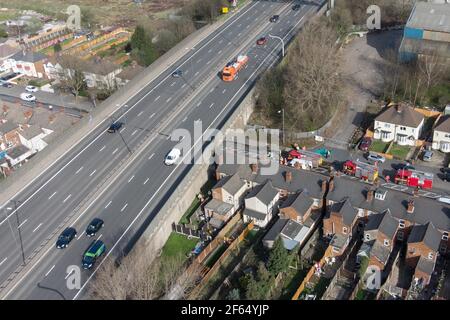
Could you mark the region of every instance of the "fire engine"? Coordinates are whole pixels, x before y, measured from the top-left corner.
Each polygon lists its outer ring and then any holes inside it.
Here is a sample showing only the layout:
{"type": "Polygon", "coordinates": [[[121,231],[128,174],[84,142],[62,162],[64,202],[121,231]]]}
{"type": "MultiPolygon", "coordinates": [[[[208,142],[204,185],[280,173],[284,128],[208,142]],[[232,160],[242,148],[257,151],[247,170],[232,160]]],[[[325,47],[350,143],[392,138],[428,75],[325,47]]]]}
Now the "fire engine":
{"type": "Polygon", "coordinates": [[[373,165],[357,160],[355,161],[351,160],[347,160],[343,166],[343,170],[345,174],[357,177],[364,181],[371,183],[375,182],[378,177],[378,170],[377,166],[373,165]]]}
{"type": "Polygon", "coordinates": [[[419,171],[415,170],[403,169],[399,169],[396,174],[395,179],[395,183],[409,186],[413,187],[417,187],[425,189],[431,189],[433,184],[433,174],[419,171]]]}

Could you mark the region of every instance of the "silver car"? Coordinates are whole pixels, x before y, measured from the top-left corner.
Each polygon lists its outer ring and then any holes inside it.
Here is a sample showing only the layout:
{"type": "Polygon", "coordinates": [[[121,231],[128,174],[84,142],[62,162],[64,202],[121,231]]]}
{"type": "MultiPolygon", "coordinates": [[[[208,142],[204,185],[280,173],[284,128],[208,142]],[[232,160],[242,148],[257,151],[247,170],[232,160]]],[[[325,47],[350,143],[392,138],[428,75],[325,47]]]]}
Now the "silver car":
{"type": "Polygon", "coordinates": [[[369,153],[367,156],[367,160],[372,163],[379,162],[383,163],[385,162],[385,158],[382,156],[378,154],[374,153],[369,153]]]}
{"type": "Polygon", "coordinates": [[[428,150],[426,150],[423,155],[422,159],[424,160],[422,161],[431,161],[431,160],[433,156],[433,152],[428,150]]]}

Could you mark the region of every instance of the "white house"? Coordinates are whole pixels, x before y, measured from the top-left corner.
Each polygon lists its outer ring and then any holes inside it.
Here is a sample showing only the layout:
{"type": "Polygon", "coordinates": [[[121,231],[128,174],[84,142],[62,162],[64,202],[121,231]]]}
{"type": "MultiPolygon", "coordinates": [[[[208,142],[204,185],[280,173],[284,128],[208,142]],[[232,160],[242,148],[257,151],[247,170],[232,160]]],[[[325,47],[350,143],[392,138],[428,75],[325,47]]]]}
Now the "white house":
{"type": "Polygon", "coordinates": [[[41,78],[47,78],[47,75],[45,71],[44,66],[48,59],[44,54],[37,52],[29,52],[21,51],[8,58],[8,62],[11,66],[13,71],[23,74],[30,77],[41,78]]]}
{"type": "Polygon", "coordinates": [[[266,181],[264,184],[256,186],[247,196],[245,199],[245,209],[243,215],[244,222],[249,222],[253,220],[256,226],[258,226],[262,228],[266,227],[269,222],[272,218],[274,213],[274,207],[279,199],[279,192],[272,185],[271,181],[266,181]]]}
{"type": "Polygon", "coordinates": [[[389,142],[393,141],[400,145],[404,145],[415,146],[420,135],[424,124],[424,116],[419,112],[414,110],[413,108],[401,105],[394,105],[396,106],[387,107],[381,114],[376,117],[374,125],[374,139],[380,139],[384,142],[389,142]]]}
{"type": "Polygon", "coordinates": [[[41,128],[35,125],[32,125],[19,131],[18,133],[21,144],[25,146],[31,150],[35,152],[41,151],[43,149],[48,145],[43,139],[46,136],[53,132],[53,131],[49,129],[41,128]]]}
{"type": "Polygon", "coordinates": [[[30,149],[23,145],[19,145],[17,146],[7,150],[6,153],[6,158],[11,168],[12,167],[21,166],[22,163],[26,162],[26,160],[36,152],[30,149]]]}
{"type": "Polygon", "coordinates": [[[0,73],[6,72],[7,71],[11,69],[13,64],[11,59],[8,58],[12,57],[15,54],[22,50],[19,49],[21,48],[14,47],[4,43],[0,44],[0,73]]]}
{"type": "Polygon", "coordinates": [[[449,153],[450,151],[450,115],[445,115],[447,116],[442,116],[437,124],[434,129],[433,136],[432,148],[436,150],[439,150],[445,153],[449,153]]]}

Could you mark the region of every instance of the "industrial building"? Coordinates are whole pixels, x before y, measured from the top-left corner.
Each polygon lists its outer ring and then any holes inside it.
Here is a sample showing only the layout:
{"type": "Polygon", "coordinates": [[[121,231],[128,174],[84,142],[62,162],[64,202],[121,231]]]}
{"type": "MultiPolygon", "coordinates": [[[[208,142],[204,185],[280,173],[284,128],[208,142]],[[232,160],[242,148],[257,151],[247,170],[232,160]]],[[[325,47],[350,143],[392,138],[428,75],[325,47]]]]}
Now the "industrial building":
{"type": "Polygon", "coordinates": [[[424,55],[436,54],[438,56],[450,59],[450,3],[446,3],[442,1],[444,3],[416,2],[404,29],[403,39],[399,49],[399,54],[400,60],[406,62],[419,58],[424,55]]]}

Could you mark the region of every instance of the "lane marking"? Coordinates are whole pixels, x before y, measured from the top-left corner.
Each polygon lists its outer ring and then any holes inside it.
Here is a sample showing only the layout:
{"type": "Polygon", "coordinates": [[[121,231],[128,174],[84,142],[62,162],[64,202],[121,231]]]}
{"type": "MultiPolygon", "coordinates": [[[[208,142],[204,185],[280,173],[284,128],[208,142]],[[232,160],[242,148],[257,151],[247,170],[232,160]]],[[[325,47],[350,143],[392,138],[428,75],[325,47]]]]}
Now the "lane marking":
{"type": "Polygon", "coordinates": [[[127,128],[124,127],[120,130],[118,131],[121,133],[127,128]]]}
{"type": "Polygon", "coordinates": [[[25,219],[18,227],[19,230],[28,220],[29,219],[25,219]]]}
{"type": "Polygon", "coordinates": [[[106,206],[104,208],[106,209],[111,205],[112,201],[111,199],[106,206]]]}
{"type": "Polygon", "coordinates": [[[149,180],[149,178],[148,178],[144,181],[143,185],[145,185],[149,180]]]}
{"type": "Polygon", "coordinates": [[[106,148],[106,145],[105,145],[98,151],[101,152],[106,148]]]}
{"type": "Polygon", "coordinates": [[[95,168],[89,176],[91,176],[95,174],[96,170],[95,168]]]}
{"type": "Polygon", "coordinates": [[[129,183],[133,180],[135,176],[134,175],[128,180],[128,184],[129,183]]]}
{"type": "Polygon", "coordinates": [[[177,82],[174,82],[169,86],[173,87],[176,83],[177,82]]]}
{"type": "Polygon", "coordinates": [[[154,102],[158,101],[160,99],[160,95],[158,96],[154,99],[154,102]]]}
{"type": "Polygon", "coordinates": [[[154,155],[154,153],[152,153],[148,158],[148,160],[152,159],[154,155]]]}
{"type": "Polygon", "coordinates": [[[212,104],[208,107],[211,109],[213,107],[214,103],[210,103],[212,104]]]}
{"type": "Polygon", "coordinates": [[[75,268],[72,268],[70,272],[66,275],[65,279],[67,280],[67,279],[75,270],[75,268]]]}
{"type": "Polygon", "coordinates": [[[80,240],[85,233],[84,231],[83,233],[79,234],[81,235],[77,237],[77,240],[80,240]]]}
{"type": "Polygon", "coordinates": [[[71,194],[69,194],[63,201],[64,204],[71,196],[71,194]]]}
{"type": "Polygon", "coordinates": [[[126,208],[128,205],[128,203],[126,203],[122,208],[120,211],[121,212],[123,212],[126,208]]]}
{"type": "Polygon", "coordinates": [[[118,151],[118,148],[117,148],[111,153],[114,154],[118,151]]]}
{"type": "Polygon", "coordinates": [[[221,54],[222,53],[222,49],[218,51],[218,54],[221,54]]]}
{"type": "Polygon", "coordinates": [[[171,101],[172,97],[169,97],[166,101],[167,103],[171,101]]]}
{"type": "Polygon", "coordinates": [[[199,73],[199,71],[197,71],[194,76],[197,76],[199,73]]]}
{"type": "Polygon", "coordinates": [[[33,233],[41,227],[43,223],[41,223],[32,231],[33,233]]]}
{"type": "Polygon", "coordinates": [[[205,64],[208,65],[211,63],[211,60],[207,60],[209,61],[205,64]]]}
{"type": "Polygon", "coordinates": [[[53,265],[49,270],[50,271],[46,271],[48,272],[43,276],[46,277],[50,274],[50,273],[55,267],[57,265],[53,265]]]}
{"type": "Polygon", "coordinates": [[[133,133],[130,135],[133,136],[137,133],[138,130],[136,128],[135,132],[134,130],[133,133]]]}
{"type": "Polygon", "coordinates": [[[79,168],[75,173],[76,174],[78,174],[82,169],[83,171],[83,166],[79,168]]]}
{"type": "Polygon", "coordinates": [[[155,113],[154,113],[150,115],[149,119],[153,118],[155,115],[155,113]]]}
{"type": "Polygon", "coordinates": [[[226,91],[226,90],[225,88],[222,92],[223,95],[226,91]]]}
{"type": "Polygon", "coordinates": [[[103,234],[100,234],[97,239],[97,240],[101,240],[99,239],[101,238],[103,234]]]}
{"type": "Polygon", "coordinates": [[[187,120],[187,117],[186,117],[181,121],[184,122],[187,120]]]}
{"type": "Polygon", "coordinates": [[[8,258],[7,257],[5,258],[0,262],[0,267],[8,258]]]}
{"type": "Polygon", "coordinates": [[[200,101],[197,103],[197,107],[201,105],[202,101],[200,101]]]}
{"type": "Polygon", "coordinates": [[[56,195],[57,191],[56,191],[47,199],[51,200],[49,199],[53,198],[54,195],[56,195]]]}
{"type": "Polygon", "coordinates": [[[145,111],[142,111],[138,113],[137,117],[140,117],[143,113],[145,111]]]}
{"type": "Polygon", "coordinates": [[[180,87],[183,88],[186,86],[186,83],[185,83],[180,87]]]}

